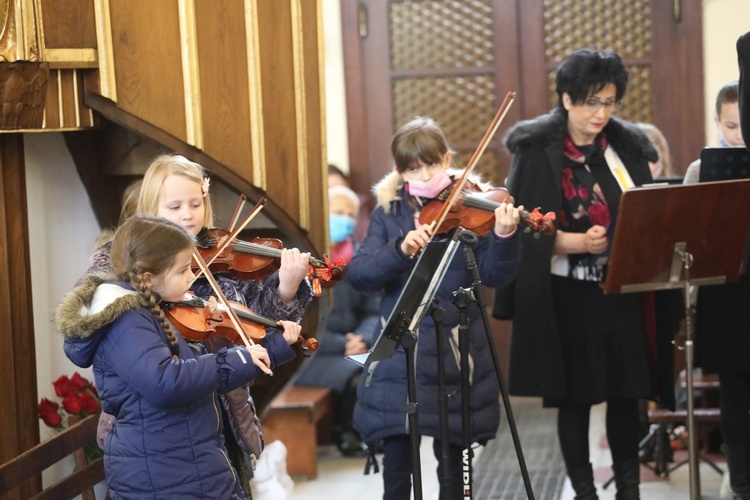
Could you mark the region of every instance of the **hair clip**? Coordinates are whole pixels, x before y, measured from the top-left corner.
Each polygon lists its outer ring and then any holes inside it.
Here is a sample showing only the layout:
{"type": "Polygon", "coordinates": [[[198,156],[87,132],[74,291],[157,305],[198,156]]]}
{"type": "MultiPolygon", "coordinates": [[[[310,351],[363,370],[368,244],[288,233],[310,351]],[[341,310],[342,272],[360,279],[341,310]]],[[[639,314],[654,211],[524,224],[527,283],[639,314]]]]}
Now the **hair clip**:
{"type": "Polygon", "coordinates": [[[207,195],[209,190],[210,182],[210,178],[206,176],[203,180],[201,187],[204,199],[207,195]]]}

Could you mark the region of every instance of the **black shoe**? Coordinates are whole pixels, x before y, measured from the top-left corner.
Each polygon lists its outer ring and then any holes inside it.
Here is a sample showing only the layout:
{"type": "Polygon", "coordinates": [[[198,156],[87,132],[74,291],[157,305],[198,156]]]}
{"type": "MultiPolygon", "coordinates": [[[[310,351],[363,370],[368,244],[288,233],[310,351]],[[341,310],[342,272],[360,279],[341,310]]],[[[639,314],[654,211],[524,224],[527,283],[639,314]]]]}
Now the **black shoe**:
{"type": "Polygon", "coordinates": [[[748,459],[748,447],[741,444],[724,444],[722,447],[727,459],[727,465],[729,470],[730,480],[730,484],[733,494],[734,499],[746,500],[750,499],[750,462],[748,459]]]}
{"type": "Polygon", "coordinates": [[[365,448],[358,434],[352,430],[347,430],[335,435],[334,439],[337,447],[343,456],[348,457],[363,457],[366,455],[365,448]]]}
{"type": "Polygon", "coordinates": [[[598,500],[597,492],[594,483],[593,470],[591,464],[589,463],[567,471],[571,482],[571,484],[576,494],[575,500],[598,500]]]}
{"type": "Polygon", "coordinates": [[[637,500],[640,498],[639,494],[640,472],[640,463],[638,459],[625,460],[613,463],[612,469],[615,475],[615,482],[617,491],[615,496],[616,500],[637,500]]]}

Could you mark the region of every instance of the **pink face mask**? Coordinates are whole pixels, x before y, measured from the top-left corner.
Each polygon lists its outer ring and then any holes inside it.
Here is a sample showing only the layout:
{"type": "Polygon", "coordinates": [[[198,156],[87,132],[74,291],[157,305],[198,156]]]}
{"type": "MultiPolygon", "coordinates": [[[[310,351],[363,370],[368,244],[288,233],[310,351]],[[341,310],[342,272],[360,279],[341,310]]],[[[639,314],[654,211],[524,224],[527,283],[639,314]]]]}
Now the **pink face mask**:
{"type": "Polygon", "coordinates": [[[435,198],[453,182],[447,172],[443,170],[443,172],[433,176],[428,182],[416,181],[409,181],[407,185],[407,190],[410,195],[426,198],[435,198]]]}

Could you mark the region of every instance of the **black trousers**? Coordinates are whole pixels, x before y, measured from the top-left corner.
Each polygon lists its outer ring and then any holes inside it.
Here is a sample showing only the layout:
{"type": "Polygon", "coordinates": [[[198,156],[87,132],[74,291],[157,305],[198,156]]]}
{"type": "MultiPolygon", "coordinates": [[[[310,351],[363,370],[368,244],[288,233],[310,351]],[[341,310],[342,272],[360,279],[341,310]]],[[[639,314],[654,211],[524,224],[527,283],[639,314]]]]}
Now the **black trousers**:
{"type": "MultiPolygon", "coordinates": [[[[413,466],[411,451],[411,439],[409,435],[396,435],[384,439],[384,457],[383,462],[384,500],[407,500],[411,499],[413,466]]],[[[462,479],[461,472],[462,464],[461,460],[462,446],[450,444],[450,472],[452,476],[452,490],[446,493],[441,486],[440,498],[449,500],[462,498],[462,479]]],[[[440,440],[435,439],[433,445],[433,452],[438,461],[438,477],[442,486],[445,472],[442,459],[442,445],[440,440]]]]}

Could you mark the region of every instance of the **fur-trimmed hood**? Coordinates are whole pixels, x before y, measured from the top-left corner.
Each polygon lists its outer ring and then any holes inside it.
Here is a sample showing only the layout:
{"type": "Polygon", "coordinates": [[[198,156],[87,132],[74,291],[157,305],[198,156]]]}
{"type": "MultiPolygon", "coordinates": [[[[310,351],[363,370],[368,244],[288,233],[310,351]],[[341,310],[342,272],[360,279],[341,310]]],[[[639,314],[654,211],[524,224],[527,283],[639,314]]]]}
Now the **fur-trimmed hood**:
{"type": "MultiPolygon", "coordinates": [[[[372,193],[374,194],[377,202],[377,206],[381,206],[387,214],[391,212],[391,203],[401,199],[401,192],[404,185],[403,178],[399,172],[393,170],[379,181],[372,189],[372,193]]],[[[491,186],[481,180],[479,176],[475,175],[470,175],[468,180],[479,185],[484,191],[491,186]]],[[[462,175],[463,170],[451,168],[446,171],[454,179],[462,175]]]]}
{"type": "MultiPolygon", "coordinates": [[[[538,144],[542,142],[550,142],[561,139],[568,134],[567,114],[556,108],[548,114],[537,117],[533,119],[522,121],[513,126],[504,137],[504,144],[511,154],[515,154],[519,148],[529,144],[538,144]]],[[[659,157],[657,149],[644,133],[633,123],[612,117],[604,129],[607,139],[618,152],[623,147],[630,148],[635,153],[652,162],[658,161],[659,157]]]]}
{"type": "Polygon", "coordinates": [[[113,322],[127,311],[143,306],[143,301],[129,285],[123,282],[115,282],[107,281],[105,275],[89,275],[84,278],[81,285],[77,287],[67,294],[60,305],[56,308],[55,320],[57,328],[65,337],[75,339],[88,339],[98,330],[113,322]]]}

